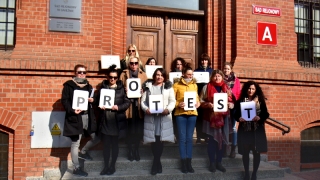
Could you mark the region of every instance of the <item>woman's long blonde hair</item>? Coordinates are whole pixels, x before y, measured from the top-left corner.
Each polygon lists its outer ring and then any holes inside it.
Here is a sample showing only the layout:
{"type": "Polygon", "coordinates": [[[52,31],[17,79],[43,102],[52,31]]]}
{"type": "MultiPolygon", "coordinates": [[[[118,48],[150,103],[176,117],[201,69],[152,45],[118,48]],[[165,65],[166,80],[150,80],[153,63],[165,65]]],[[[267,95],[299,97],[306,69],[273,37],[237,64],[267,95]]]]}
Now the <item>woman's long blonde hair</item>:
{"type": "Polygon", "coordinates": [[[126,55],[125,58],[124,58],[126,62],[127,68],[129,68],[130,58],[128,51],[130,48],[134,48],[135,50],[135,56],[138,60],[139,64],[139,68],[142,69],[143,66],[141,61],[139,57],[138,49],[137,49],[136,45],[132,44],[128,44],[130,45],[127,47],[126,55]]]}

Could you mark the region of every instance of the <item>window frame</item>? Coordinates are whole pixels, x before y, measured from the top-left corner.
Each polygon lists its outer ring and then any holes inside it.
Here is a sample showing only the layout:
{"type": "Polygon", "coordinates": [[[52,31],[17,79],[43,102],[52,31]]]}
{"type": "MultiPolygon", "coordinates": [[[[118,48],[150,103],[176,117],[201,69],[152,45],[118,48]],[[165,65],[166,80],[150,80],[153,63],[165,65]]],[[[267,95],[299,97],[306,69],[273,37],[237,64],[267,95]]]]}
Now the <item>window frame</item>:
{"type": "Polygon", "coordinates": [[[2,45],[0,42],[0,50],[11,50],[15,47],[16,43],[16,21],[16,0],[13,0],[14,4],[13,3],[13,7],[9,7],[10,3],[9,5],[10,0],[6,0],[6,6],[0,6],[0,11],[3,11],[5,14],[5,19],[4,21],[0,21],[0,24],[4,24],[4,29],[0,29],[4,31],[4,42],[2,45]],[[8,44],[8,32],[12,30],[9,29],[9,25],[13,25],[13,29],[12,44],[8,44]],[[9,22],[9,12],[13,12],[13,22],[9,22]]]}
{"type": "Polygon", "coordinates": [[[320,2],[313,0],[295,0],[295,31],[297,35],[297,59],[300,65],[306,67],[320,67],[320,18],[316,20],[314,15],[317,10],[320,14],[320,2]]]}

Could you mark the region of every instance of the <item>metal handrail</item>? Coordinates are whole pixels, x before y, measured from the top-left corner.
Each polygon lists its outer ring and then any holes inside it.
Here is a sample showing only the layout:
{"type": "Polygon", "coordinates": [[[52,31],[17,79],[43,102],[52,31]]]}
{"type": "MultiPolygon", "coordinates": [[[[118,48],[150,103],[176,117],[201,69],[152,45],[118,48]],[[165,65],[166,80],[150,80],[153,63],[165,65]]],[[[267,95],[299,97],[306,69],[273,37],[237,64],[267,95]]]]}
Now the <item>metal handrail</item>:
{"type": "Polygon", "coordinates": [[[270,120],[276,123],[278,124],[275,124],[268,121],[266,121],[266,123],[282,131],[282,135],[286,134],[284,133],[289,133],[291,129],[289,126],[282,123],[274,119],[269,117],[267,120],[269,119],[270,120]],[[283,127],[279,127],[279,125],[281,125],[285,127],[286,128],[288,129],[286,131],[283,127]]]}

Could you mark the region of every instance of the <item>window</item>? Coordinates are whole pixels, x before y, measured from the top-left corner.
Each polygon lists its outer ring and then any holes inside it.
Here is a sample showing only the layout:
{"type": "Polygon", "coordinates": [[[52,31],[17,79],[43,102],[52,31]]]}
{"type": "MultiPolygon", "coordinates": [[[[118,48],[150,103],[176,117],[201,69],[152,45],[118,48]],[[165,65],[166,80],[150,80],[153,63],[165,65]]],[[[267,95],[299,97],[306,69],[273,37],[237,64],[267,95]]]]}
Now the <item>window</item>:
{"type": "Polygon", "coordinates": [[[0,48],[3,49],[7,50],[9,48],[13,48],[15,43],[15,0],[1,0],[0,3],[0,48]]]}
{"type": "Polygon", "coordinates": [[[320,0],[295,0],[295,31],[297,34],[298,61],[302,66],[309,67],[320,67],[320,0]]]}

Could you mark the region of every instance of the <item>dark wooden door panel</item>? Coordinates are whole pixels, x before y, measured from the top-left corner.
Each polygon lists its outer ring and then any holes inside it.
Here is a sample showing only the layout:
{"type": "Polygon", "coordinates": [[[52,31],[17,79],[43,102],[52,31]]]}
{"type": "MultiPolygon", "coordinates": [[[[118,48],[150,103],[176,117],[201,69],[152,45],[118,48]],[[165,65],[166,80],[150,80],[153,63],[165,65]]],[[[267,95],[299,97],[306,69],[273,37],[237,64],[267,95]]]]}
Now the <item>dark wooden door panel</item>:
{"type": "Polygon", "coordinates": [[[180,57],[184,58],[187,62],[191,64],[192,68],[195,68],[196,50],[196,35],[194,34],[173,34],[172,43],[172,53],[173,51],[172,56],[175,57],[180,57]]]}
{"type": "Polygon", "coordinates": [[[133,30],[132,37],[133,37],[132,42],[138,47],[140,59],[143,63],[144,64],[145,64],[148,58],[151,57],[157,57],[158,49],[158,42],[159,32],[145,32],[137,30],[133,30]]]}
{"type": "Polygon", "coordinates": [[[128,22],[127,27],[128,31],[127,44],[132,43],[136,45],[139,51],[139,55],[141,60],[144,64],[149,57],[155,57],[159,64],[164,66],[169,73],[170,71],[171,62],[177,57],[181,57],[183,58],[192,65],[192,68],[196,68],[196,65],[198,61],[198,49],[200,44],[198,40],[199,34],[199,20],[189,19],[184,19],[180,18],[143,15],[137,14],[129,14],[127,18],[128,22]]]}

